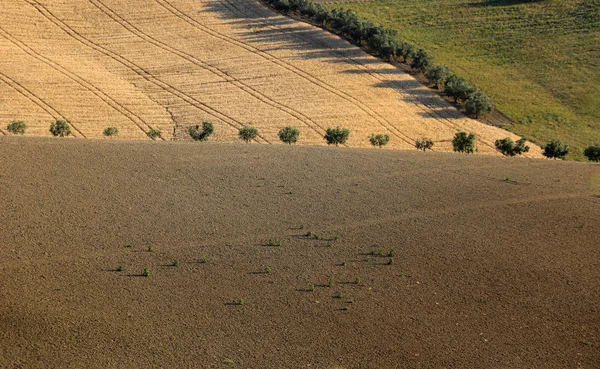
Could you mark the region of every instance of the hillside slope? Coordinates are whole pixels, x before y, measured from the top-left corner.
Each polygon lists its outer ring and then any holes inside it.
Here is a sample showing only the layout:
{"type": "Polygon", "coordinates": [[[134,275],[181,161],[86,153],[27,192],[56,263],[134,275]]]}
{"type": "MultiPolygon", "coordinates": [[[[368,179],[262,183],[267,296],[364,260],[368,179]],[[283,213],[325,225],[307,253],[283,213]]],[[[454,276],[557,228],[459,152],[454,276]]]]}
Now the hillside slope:
{"type": "Polygon", "coordinates": [[[600,360],[600,279],[598,233],[600,226],[600,167],[590,164],[454,154],[339,148],[172,142],[166,143],[0,137],[0,253],[0,368],[244,368],[595,368],[600,360]],[[140,276],[148,267],[150,276],[140,276]]]}
{"type": "MultiPolygon", "coordinates": [[[[322,136],[327,127],[340,125],[352,129],[349,146],[367,146],[370,133],[389,133],[392,148],[411,149],[417,137],[428,136],[437,141],[436,150],[451,150],[450,140],[458,130],[472,131],[480,137],[479,152],[494,153],[494,139],[516,136],[467,118],[408,75],[372,57],[346,42],[319,29],[275,14],[254,0],[236,2],[183,0],[122,1],[114,0],[6,0],[0,10],[3,23],[0,27],[0,119],[0,132],[6,134],[5,126],[12,120],[25,120],[30,127],[27,134],[47,136],[50,122],[56,119],[66,119],[73,125],[75,137],[101,137],[104,127],[115,126],[120,130],[119,138],[142,139],[150,128],[160,128],[165,139],[187,139],[186,128],[208,118],[216,123],[216,141],[236,141],[237,128],[250,123],[261,131],[258,143],[277,143],[277,131],[286,124],[301,128],[301,144],[324,144],[322,136]]],[[[539,156],[538,147],[529,156],[539,156]]]]}

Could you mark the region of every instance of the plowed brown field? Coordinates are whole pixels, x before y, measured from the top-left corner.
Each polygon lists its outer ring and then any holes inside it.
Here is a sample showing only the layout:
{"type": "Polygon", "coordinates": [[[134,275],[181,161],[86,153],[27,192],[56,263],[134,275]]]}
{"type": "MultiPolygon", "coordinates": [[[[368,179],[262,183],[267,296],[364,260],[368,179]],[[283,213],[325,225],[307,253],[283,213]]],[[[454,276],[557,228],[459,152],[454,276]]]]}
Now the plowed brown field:
{"type": "MultiPolygon", "coordinates": [[[[358,48],[320,29],[276,14],[254,0],[227,0],[209,1],[187,0],[3,0],[0,9],[0,105],[0,133],[6,134],[5,125],[13,119],[27,121],[30,135],[47,135],[50,122],[56,119],[66,119],[73,125],[75,137],[101,137],[104,127],[115,126],[120,130],[119,138],[143,139],[150,128],[160,128],[165,139],[185,139],[187,126],[209,119],[216,123],[215,141],[237,141],[237,129],[243,125],[254,124],[260,131],[259,143],[278,143],[277,131],[286,124],[302,129],[300,144],[323,144],[324,128],[338,125],[352,129],[349,146],[367,146],[370,133],[386,133],[391,135],[391,148],[412,149],[415,139],[425,135],[436,141],[436,150],[451,150],[450,140],[458,130],[471,131],[479,135],[479,152],[494,153],[493,141],[513,134],[467,118],[409,75],[367,54],[358,48]]],[[[535,148],[528,156],[539,156],[539,148],[535,148]]]]}
{"type": "Polygon", "coordinates": [[[122,141],[0,137],[0,368],[122,369],[155,368],[317,368],[321,369],[462,368],[597,368],[600,358],[600,166],[582,163],[406,151],[207,143],[122,141]],[[146,266],[151,271],[148,277],[140,276],[146,266]]]}

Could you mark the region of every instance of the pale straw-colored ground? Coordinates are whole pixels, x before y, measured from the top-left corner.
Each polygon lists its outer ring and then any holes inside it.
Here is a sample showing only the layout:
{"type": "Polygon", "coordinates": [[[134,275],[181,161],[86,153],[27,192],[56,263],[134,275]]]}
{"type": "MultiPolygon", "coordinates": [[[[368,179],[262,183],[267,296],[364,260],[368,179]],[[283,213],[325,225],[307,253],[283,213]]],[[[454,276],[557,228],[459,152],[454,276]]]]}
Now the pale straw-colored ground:
{"type": "MultiPolygon", "coordinates": [[[[368,136],[372,133],[387,133],[392,138],[388,147],[414,150],[414,141],[424,135],[436,141],[435,150],[451,150],[450,142],[455,133],[462,130],[473,132],[478,136],[479,153],[494,153],[493,140],[515,135],[468,118],[406,73],[367,54],[358,48],[320,29],[274,13],[255,0],[48,0],[4,0],[0,9],[0,97],[0,129],[6,134],[6,125],[13,119],[27,121],[29,135],[50,135],[48,128],[52,120],[66,119],[73,125],[75,137],[100,138],[105,127],[118,126],[120,139],[147,139],[145,133],[151,128],[160,128],[166,140],[186,138],[186,127],[208,119],[214,121],[216,131],[212,141],[238,141],[237,130],[243,125],[254,125],[260,132],[259,143],[278,143],[277,131],[289,124],[301,130],[300,144],[325,144],[322,137],[326,128],[338,125],[352,130],[348,146],[370,146],[368,136]]],[[[534,147],[529,156],[539,156],[539,148],[534,147]]]]}

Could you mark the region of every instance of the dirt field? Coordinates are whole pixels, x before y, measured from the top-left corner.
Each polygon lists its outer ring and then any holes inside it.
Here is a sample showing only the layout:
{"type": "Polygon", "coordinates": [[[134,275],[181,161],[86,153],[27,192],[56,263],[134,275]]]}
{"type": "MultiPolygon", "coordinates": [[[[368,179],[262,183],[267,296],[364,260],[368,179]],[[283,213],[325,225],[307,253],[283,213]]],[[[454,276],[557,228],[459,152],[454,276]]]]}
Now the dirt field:
{"type": "MultiPolygon", "coordinates": [[[[105,127],[116,126],[122,139],[147,139],[145,133],[151,128],[161,129],[165,139],[186,139],[186,127],[209,118],[216,123],[215,141],[236,142],[238,127],[251,124],[262,132],[257,142],[278,143],[277,132],[282,126],[291,125],[302,129],[300,144],[324,145],[323,134],[327,127],[340,125],[352,129],[348,146],[367,146],[370,133],[389,133],[392,148],[411,149],[417,137],[428,136],[436,141],[436,150],[451,150],[450,140],[458,130],[475,132],[480,138],[479,151],[494,154],[493,141],[513,134],[467,118],[407,74],[365,53],[358,48],[322,30],[276,14],[253,0],[198,1],[194,0],[87,0],[5,0],[0,10],[3,22],[0,26],[0,103],[0,133],[6,134],[5,126],[14,119],[27,121],[30,135],[47,135],[50,122],[56,119],[66,119],[73,125],[75,137],[100,138],[105,127]]],[[[529,156],[539,156],[539,148],[534,148],[529,156]]]]}
{"type": "Polygon", "coordinates": [[[600,251],[597,232],[600,227],[600,166],[582,163],[453,154],[339,148],[176,142],[159,143],[135,141],[0,137],[0,253],[0,368],[596,368],[600,360],[600,251]],[[150,277],[140,276],[149,267],[150,277]]]}

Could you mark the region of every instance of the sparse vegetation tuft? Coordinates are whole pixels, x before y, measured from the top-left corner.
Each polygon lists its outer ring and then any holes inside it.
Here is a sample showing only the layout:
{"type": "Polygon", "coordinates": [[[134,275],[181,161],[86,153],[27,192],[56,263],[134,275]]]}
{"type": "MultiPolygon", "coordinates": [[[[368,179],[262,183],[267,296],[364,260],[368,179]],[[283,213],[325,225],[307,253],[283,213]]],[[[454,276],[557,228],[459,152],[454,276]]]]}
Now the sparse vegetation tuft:
{"type": "Polygon", "coordinates": [[[20,135],[24,134],[27,127],[26,123],[22,121],[12,121],[11,123],[7,125],[7,130],[12,133],[15,134],[20,134],[20,135]]]}
{"type": "Polygon", "coordinates": [[[467,134],[466,132],[458,132],[455,136],[452,142],[453,146],[453,150],[456,152],[467,153],[467,154],[472,153],[476,150],[476,136],[472,133],[467,134]]]}
{"type": "Polygon", "coordinates": [[[53,123],[52,123],[49,130],[53,136],[58,137],[64,137],[69,136],[72,134],[70,125],[69,125],[67,121],[63,120],[57,120],[53,123]]]}
{"type": "Polygon", "coordinates": [[[109,137],[117,135],[119,132],[118,128],[116,127],[108,127],[104,129],[103,134],[105,137],[109,137]]]}
{"type": "Polygon", "coordinates": [[[149,277],[150,275],[150,269],[147,267],[145,267],[143,271],[143,276],[145,277],[149,277]]]}
{"type": "Polygon", "coordinates": [[[269,239],[267,244],[268,246],[279,247],[282,245],[282,241],[273,239],[269,239]]]}
{"type": "Polygon", "coordinates": [[[324,137],[328,145],[333,145],[338,146],[341,144],[345,144],[350,134],[350,130],[346,128],[340,128],[339,126],[335,128],[328,128],[324,137]]]}
{"type": "Polygon", "coordinates": [[[190,126],[188,130],[189,134],[193,140],[198,141],[204,141],[208,140],[209,136],[214,133],[214,127],[212,121],[204,121],[200,127],[200,125],[190,126]]]}
{"type": "Polygon", "coordinates": [[[152,128],[147,132],[146,131],[146,135],[153,140],[160,139],[161,137],[161,131],[160,129],[152,128]]]}
{"type": "Polygon", "coordinates": [[[278,135],[280,140],[285,143],[290,144],[290,145],[296,143],[298,139],[300,134],[300,130],[294,127],[288,126],[286,126],[279,131],[278,135]]]}
{"type": "Polygon", "coordinates": [[[253,140],[258,136],[258,129],[255,127],[247,126],[243,126],[245,127],[240,128],[238,132],[238,137],[247,143],[249,143],[253,140]]]}

